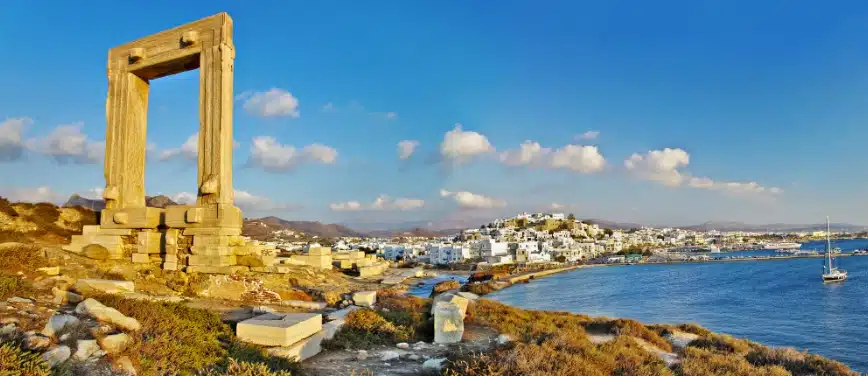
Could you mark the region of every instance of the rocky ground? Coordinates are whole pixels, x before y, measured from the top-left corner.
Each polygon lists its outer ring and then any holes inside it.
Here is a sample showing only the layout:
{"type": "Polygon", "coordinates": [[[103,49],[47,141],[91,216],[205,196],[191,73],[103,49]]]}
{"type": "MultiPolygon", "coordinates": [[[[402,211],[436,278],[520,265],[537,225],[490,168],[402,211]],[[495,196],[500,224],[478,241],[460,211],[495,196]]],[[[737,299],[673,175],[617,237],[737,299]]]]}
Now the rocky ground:
{"type": "Polygon", "coordinates": [[[438,374],[448,356],[484,352],[489,350],[497,345],[499,333],[489,328],[478,326],[466,326],[462,342],[454,344],[438,344],[422,342],[412,343],[399,343],[395,346],[378,346],[365,350],[352,350],[354,349],[324,351],[318,355],[304,362],[305,375],[314,376],[351,375],[403,376],[433,374],[438,374]]]}

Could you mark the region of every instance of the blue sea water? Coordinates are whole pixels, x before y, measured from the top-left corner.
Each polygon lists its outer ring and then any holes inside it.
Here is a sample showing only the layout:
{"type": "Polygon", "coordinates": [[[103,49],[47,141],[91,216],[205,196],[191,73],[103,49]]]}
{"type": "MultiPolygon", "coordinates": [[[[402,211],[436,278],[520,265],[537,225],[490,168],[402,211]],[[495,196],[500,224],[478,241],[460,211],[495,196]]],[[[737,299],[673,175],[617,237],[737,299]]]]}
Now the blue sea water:
{"type": "MultiPolygon", "coordinates": [[[[823,284],[820,278],[823,260],[819,258],[778,260],[605,267],[584,268],[513,286],[485,297],[525,309],[556,310],[592,315],[635,319],[647,323],[697,323],[714,331],[748,339],[771,346],[786,346],[817,353],[842,362],[859,372],[868,372],[868,256],[837,257],[838,266],[849,271],[848,280],[841,283],[823,284]]],[[[841,248],[843,252],[868,248],[868,239],[838,241],[833,245],[841,248]]],[[[805,244],[802,249],[822,249],[822,243],[805,244]]]]}

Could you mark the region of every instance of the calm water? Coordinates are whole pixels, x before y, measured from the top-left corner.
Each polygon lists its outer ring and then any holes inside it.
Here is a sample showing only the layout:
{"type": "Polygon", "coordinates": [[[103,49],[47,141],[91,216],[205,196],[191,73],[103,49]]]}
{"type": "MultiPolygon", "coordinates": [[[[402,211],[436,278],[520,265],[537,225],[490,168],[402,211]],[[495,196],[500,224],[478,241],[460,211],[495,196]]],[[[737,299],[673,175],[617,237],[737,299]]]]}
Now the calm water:
{"type": "MultiPolygon", "coordinates": [[[[591,268],[555,275],[505,289],[485,297],[522,308],[549,310],[562,310],[598,316],[631,318],[648,323],[674,323],[695,322],[712,330],[750,339],[770,346],[790,346],[820,354],[842,362],[859,372],[868,372],[868,255],[836,258],[841,268],[849,271],[848,280],[837,284],[823,284],[820,279],[822,258],[761,261],[659,265],[643,265],[591,268]]],[[[868,248],[868,240],[848,240],[834,243],[844,251],[868,248]]],[[[801,248],[808,249],[822,247],[812,243],[801,248]]]]}

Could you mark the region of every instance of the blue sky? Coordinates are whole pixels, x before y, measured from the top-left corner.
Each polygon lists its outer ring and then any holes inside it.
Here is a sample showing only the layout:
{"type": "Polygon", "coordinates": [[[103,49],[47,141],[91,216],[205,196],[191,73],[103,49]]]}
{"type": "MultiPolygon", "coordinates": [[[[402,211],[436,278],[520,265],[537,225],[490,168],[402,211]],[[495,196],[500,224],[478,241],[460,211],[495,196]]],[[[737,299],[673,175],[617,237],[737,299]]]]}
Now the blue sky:
{"type": "MultiPolygon", "coordinates": [[[[235,65],[235,187],[246,214],[351,223],[361,227],[381,227],[399,222],[457,224],[518,212],[556,208],[583,217],[662,224],[684,224],[714,219],[759,222],[819,222],[827,213],[840,222],[868,223],[863,192],[868,176],[862,167],[868,92],[868,4],[851,0],[825,4],[809,1],[718,1],[498,2],[441,1],[437,2],[261,2],[245,5],[236,1],[120,3],[94,0],[90,8],[65,2],[34,3],[12,0],[0,12],[0,177],[0,194],[21,199],[62,201],[73,192],[86,194],[104,185],[99,144],[105,134],[106,61],[108,48],[225,10],[234,19],[235,65]],[[415,145],[409,158],[399,159],[398,142],[415,145]]],[[[196,189],[195,166],[179,149],[198,129],[198,75],[196,71],[151,82],[148,139],[155,146],[147,162],[147,192],[180,197],[196,189]]]]}

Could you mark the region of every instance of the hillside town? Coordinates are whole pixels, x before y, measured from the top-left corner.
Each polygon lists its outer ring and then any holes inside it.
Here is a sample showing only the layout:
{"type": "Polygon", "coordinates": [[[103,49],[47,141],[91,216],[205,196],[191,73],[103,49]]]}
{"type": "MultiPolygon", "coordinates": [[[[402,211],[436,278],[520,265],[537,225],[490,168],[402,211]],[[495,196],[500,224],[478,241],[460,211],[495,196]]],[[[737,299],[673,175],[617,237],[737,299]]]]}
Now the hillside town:
{"type": "MultiPolygon", "coordinates": [[[[387,260],[441,265],[469,264],[486,265],[549,263],[598,263],[698,261],[710,258],[706,252],[759,249],[772,242],[785,241],[807,241],[824,237],[825,231],[779,232],[719,231],[715,230],[702,231],[668,227],[663,228],[645,227],[626,229],[605,228],[595,223],[576,219],[573,214],[555,213],[521,213],[512,217],[497,219],[477,228],[469,228],[449,236],[435,237],[405,236],[385,238],[359,237],[342,237],[334,239],[313,239],[313,241],[330,242],[334,251],[365,250],[387,260]]],[[[272,239],[263,243],[288,251],[301,250],[310,245],[310,241],[299,240],[300,233],[282,229],[272,231],[272,239]]]]}

